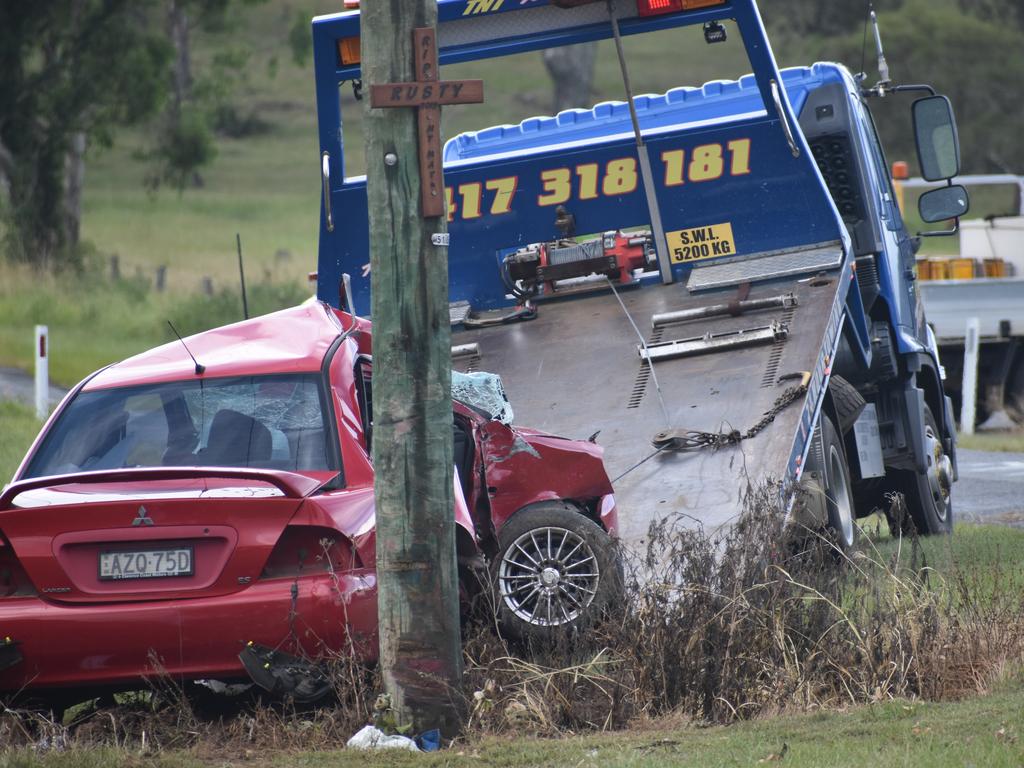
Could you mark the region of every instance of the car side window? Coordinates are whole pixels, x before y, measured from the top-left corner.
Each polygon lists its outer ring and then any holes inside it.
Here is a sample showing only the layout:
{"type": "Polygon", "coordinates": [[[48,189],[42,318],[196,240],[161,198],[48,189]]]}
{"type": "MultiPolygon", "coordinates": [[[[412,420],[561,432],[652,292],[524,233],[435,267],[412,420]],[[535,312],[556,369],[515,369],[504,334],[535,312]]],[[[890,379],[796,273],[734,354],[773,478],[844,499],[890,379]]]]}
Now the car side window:
{"type": "Polygon", "coordinates": [[[365,437],[367,453],[372,455],[373,416],[372,411],[372,360],[366,356],[359,356],[355,366],[355,378],[357,399],[362,421],[362,426],[365,437]]]}

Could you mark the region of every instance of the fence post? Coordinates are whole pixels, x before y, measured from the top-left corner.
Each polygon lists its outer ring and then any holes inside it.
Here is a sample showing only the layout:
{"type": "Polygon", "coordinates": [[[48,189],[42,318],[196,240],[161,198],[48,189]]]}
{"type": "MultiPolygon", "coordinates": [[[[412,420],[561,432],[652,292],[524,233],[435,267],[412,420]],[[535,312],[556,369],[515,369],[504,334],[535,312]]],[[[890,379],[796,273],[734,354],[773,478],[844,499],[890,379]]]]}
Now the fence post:
{"type": "Polygon", "coordinates": [[[48,417],[49,411],[48,344],[48,327],[43,325],[35,325],[35,402],[37,419],[44,420],[48,417]]]}
{"type": "Polygon", "coordinates": [[[970,317],[967,321],[965,336],[964,363],[963,368],[961,414],[961,433],[969,435],[974,434],[975,428],[977,381],[977,370],[978,366],[980,325],[978,317],[970,317]]]}

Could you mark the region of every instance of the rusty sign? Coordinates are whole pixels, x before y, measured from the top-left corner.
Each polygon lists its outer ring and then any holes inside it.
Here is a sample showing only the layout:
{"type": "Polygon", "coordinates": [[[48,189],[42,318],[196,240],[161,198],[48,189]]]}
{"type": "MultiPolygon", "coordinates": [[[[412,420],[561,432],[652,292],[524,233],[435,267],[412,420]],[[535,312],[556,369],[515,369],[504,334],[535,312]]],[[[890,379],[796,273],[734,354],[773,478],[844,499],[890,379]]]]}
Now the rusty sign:
{"type": "Polygon", "coordinates": [[[442,160],[440,109],[442,105],[476,103],[483,103],[483,80],[442,81],[438,79],[439,72],[435,28],[416,28],[413,33],[415,70],[416,82],[373,84],[370,89],[370,105],[374,108],[391,108],[404,107],[417,109],[419,166],[421,179],[421,208],[423,217],[436,217],[445,214],[443,169],[442,160]]]}

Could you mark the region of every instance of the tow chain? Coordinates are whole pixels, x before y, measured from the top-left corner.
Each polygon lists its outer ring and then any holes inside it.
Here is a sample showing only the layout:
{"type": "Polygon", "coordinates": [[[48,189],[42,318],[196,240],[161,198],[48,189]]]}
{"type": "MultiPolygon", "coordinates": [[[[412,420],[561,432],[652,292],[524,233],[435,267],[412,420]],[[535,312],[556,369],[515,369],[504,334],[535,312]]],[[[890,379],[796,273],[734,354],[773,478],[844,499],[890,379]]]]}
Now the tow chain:
{"type": "Polygon", "coordinates": [[[782,411],[801,398],[808,391],[808,381],[810,377],[808,373],[792,374],[801,377],[800,384],[790,386],[777,397],[770,409],[765,412],[761,419],[745,431],[735,430],[715,432],[692,430],[667,430],[656,434],[652,442],[657,451],[667,450],[681,452],[697,451],[706,448],[716,450],[754,437],[768,427],[782,411]]]}

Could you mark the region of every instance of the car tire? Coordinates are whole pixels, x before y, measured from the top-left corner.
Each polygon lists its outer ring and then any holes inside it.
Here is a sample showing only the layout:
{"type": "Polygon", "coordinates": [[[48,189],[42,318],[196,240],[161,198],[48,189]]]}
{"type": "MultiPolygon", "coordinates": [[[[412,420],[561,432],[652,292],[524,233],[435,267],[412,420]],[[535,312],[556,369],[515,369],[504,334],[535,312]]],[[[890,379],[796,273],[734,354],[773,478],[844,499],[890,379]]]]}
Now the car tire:
{"type": "Polygon", "coordinates": [[[850,473],[843,442],[830,416],[822,414],[820,428],[821,454],[814,457],[808,468],[816,471],[822,479],[827,515],[826,523],[838,547],[844,552],[851,550],[856,542],[858,527],[855,522],[855,514],[850,473]]]}
{"type": "Polygon", "coordinates": [[[926,405],[924,410],[925,422],[925,456],[927,465],[924,473],[912,472],[901,473],[901,486],[908,514],[903,526],[906,531],[907,524],[912,523],[920,535],[950,534],[953,527],[953,509],[951,493],[952,479],[952,464],[944,450],[941,435],[931,409],[926,405]]]}
{"type": "Polygon", "coordinates": [[[522,510],[509,519],[500,532],[498,551],[492,562],[492,576],[498,624],[504,636],[510,639],[528,641],[543,641],[577,631],[591,624],[603,614],[622,591],[622,571],[616,545],[607,532],[572,505],[560,502],[545,502],[522,510]]]}

